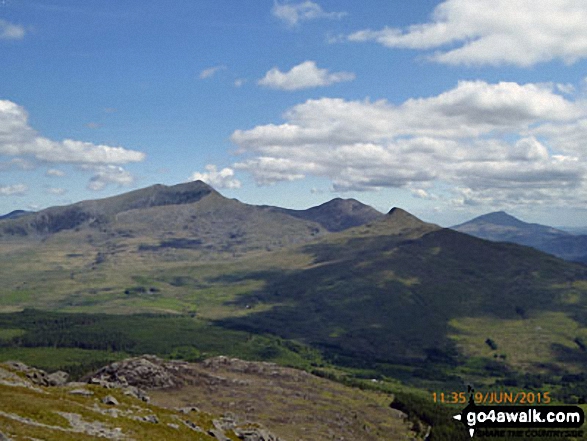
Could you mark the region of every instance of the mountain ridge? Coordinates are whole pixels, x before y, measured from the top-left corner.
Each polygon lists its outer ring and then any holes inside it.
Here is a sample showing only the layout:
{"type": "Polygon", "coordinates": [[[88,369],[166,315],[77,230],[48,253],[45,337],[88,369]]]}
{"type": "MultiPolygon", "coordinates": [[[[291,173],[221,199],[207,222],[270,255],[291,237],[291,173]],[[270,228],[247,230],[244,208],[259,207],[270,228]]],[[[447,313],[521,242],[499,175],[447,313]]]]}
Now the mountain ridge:
{"type": "Polygon", "coordinates": [[[190,241],[194,245],[198,239],[215,247],[226,247],[225,235],[235,243],[246,236],[253,241],[264,233],[271,239],[262,241],[258,248],[273,248],[302,241],[312,240],[319,235],[342,231],[384,218],[384,215],[371,207],[353,199],[336,198],[314,207],[302,210],[294,210],[280,207],[251,205],[227,198],[202,181],[195,181],[169,186],[158,184],[148,187],[101,199],[79,201],[69,205],[49,207],[37,212],[8,217],[0,221],[0,236],[5,239],[29,237],[45,239],[60,233],[82,233],[101,236],[105,241],[107,236],[125,235],[146,236],[149,248],[153,246],[153,237],[162,241],[172,237],[190,241]],[[283,226],[284,241],[279,236],[279,224],[283,226]],[[214,230],[221,231],[222,238],[215,237],[214,230]]]}
{"type": "Polygon", "coordinates": [[[315,221],[331,232],[337,232],[364,224],[382,218],[384,215],[373,208],[354,199],[349,199],[335,198],[320,205],[301,210],[288,209],[279,207],[262,206],[271,211],[277,211],[288,214],[295,217],[315,221]]]}
{"type": "Polygon", "coordinates": [[[508,214],[503,211],[499,211],[479,216],[469,221],[451,227],[451,229],[480,238],[493,241],[509,242],[532,247],[544,252],[557,256],[566,260],[587,263],[587,235],[573,235],[567,232],[548,226],[535,223],[527,223],[508,214]]]}

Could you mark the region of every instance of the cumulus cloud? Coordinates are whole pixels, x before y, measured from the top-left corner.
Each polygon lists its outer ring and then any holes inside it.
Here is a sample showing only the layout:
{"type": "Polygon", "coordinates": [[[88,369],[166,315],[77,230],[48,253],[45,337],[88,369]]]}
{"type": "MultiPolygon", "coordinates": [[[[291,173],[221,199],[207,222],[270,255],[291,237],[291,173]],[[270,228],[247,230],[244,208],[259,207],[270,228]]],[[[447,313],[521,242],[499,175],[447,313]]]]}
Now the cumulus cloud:
{"type": "Polygon", "coordinates": [[[23,26],[13,24],[5,20],[0,19],[0,40],[19,40],[24,38],[25,34],[25,30],[23,26]]]}
{"type": "Polygon", "coordinates": [[[215,66],[202,70],[199,76],[200,79],[206,79],[211,78],[218,72],[226,69],[226,66],[222,65],[218,65],[220,66],[215,66]]]}
{"type": "Polygon", "coordinates": [[[0,186],[0,196],[21,196],[25,195],[28,191],[28,186],[27,186],[23,184],[14,184],[16,185],[0,186]]]}
{"type": "Polygon", "coordinates": [[[48,194],[52,195],[61,196],[67,193],[67,190],[63,188],[54,187],[50,187],[45,190],[45,192],[48,194]]]}
{"type": "Polygon", "coordinates": [[[258,81],[258,85],[274,89],[291,91],[326,86],[341,82],[351,81],[355,79],[354,73],[344,72],[331,73],[326,69],[318,68],[315,61],[306,61],[294,67],[288,72],[281,72],[276,66],[267,72],[264,78],[258,81]]]}
{"type": "Polygon", "coordinates": [[[36,168],[35,164],[30,161],[26,160],[22,158],[15,158],[5,162],[0,162],[0,171],[7,171],[15,169],[24,170],[32,170],[36,168]]]}
{"type": "Polygon", "coordinates": [[[93,191],[99,191],[104,189],[109,184],[115,184],[119,186],[129,186],[134,182],[134,178],[132,174],[120,166],[110,165],[106,166],[84,166],[83,168],[94,173],[90,180],[87,187],[93,191]]]}
{"type": "Polygon", "coordinates": [[[202,173],[198,172],[194,172],[190,178],[191,181],[200,180],[216,188],[224,188],[231,189],[240,188],[241,182],[234,177],[234,170],[230,168],[223,168],[222,170],[218,171],[216,166],[211,164],[205,166],[206,172],[202,173]]]}
{"type": "MultiPolygon", "coordinates": [[[[117,147],[69,139],[61,141],[56,141],[40,136],[28,123],[28,115],[24,108],[8,100],[0,100],[0,155],[16,157],[9,163],[22,167],[32,165],[31,160],[37,163],[56,164],[75,164],[86,170],[119,170],[121,165],[142,161],[146,158],[143,152],[117,147]]],[[[110,180],[98,176],[96,180],[90,183],[91,188],[95,188],[106,182],[115,182],[119,184],[128,179],[110,180]]],[[[52,168],[47,171],[47,176],[64,176],[63,172],[52,168]]]]}
{"type": "Polygon", "coordinates": [[[145,156],[143,152],[128,150],[121,147],[113,147],[68,139],[61,141],[55,141],[39,136],[28,124],[28,115],[22,107],[8,100],[0,100],[0,154],[12,156],[30,156],[38,160],[51,163],[98,164],[121,164],[144,161],[145,156]]]}
{"type": "Polygon", "coordinates": [[[273,16],[281,20],[289,27],[296,27],[300,22],[321,19],[339,19],[347,15],[346,12],[325,12],[320,5],[311,1],[305,1],[297,3],[288,2],[282,3],[275,1],[271,12],[273,16]]]}
{"type": "Polygon", "coordinates": [[[282,124],[269,124],[234,132],[231,137],[243,158],[233,168],[249,172],[260,186],[302,179],[308,176],[327,177],[336,191],[367,191],[390,187],[410,188],[416,197],[432,199],[437,198],[424,190],[437,182],[456,193],[455,200],[481,201],[496,189],[496,198],[512,195],[516,200],[528,202],[537,198],[555,200],[571,189],[576,195],[585,194],[587,162],[584,158],[584,141],[587,137],[587,109],[584,103],[572,101],[559,94],[557,87],[542,84],[488,83],[481,81],[462,81],[454,88],[436,96],[408,100],[398,106],[385,101],[348,101],[343,99],[325,98],[307,101],[288,110],[282,124]]]}
{"type": "Polygon", "coordinates": [[[508,64],[525,67],[557,59],[570,64],[587,56],[587,3],[582,0],[508,0],[446,0],[436,7],[429,22],[410,26],[404,29],[389,27],[379,30],[361,30],[350,35],[348,39],[352,41],[374,41],[391,48],[406,48],[420,50],[437,49],[427,57],[432,61],[453,65],[497,65],[508,64]]]}
{"type": "Polygon", "coordinates": [[[48,169],[46,173],[46,176],[53,177],[64,177],[66,173],[61,170],[52,168],[50,169],[48,169]]]}

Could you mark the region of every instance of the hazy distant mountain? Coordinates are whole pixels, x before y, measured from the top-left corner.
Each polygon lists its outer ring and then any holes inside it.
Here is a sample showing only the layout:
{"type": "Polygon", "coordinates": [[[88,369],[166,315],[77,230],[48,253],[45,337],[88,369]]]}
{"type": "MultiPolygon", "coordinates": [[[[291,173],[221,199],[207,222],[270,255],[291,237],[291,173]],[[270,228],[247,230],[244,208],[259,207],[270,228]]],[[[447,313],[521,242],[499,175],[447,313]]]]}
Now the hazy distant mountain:
{"type": "Polygon", "coordinates": [[[562,230],[574,235],[587,235],[587,227],[558,227],[558,229],[562,230]]]}
{"type": "Polygon", "coordinates": [[[33,212],[22,210],[15,210],[7,214],[3,215],[0,216],[0,220],[7,219],[15,219],[26,215],[31,213],[33,212]]]}
{"type": "Polygon", "coordinates": [[[502,211],[499,211],[480,216],[462,224],[453,226],[454,230],[481,238],[493,241],[510,242],[533,247],[561,258],[572,261],[587,262],[587,235],[573,235],[567,232],[548,226],[532,223],[526,223],[502,211]]]}

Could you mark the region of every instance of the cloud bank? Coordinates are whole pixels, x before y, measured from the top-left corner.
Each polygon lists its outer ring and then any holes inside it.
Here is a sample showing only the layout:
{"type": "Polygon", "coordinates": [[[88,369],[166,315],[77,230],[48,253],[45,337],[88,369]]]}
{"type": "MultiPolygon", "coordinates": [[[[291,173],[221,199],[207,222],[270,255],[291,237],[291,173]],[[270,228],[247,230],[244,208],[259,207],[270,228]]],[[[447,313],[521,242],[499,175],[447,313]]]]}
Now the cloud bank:
{"type": "Polygon", "coordinates": [[[581,0],[447,0],[436,7],[429,23],[411,25],[405,29],[389,27],[379,30],[361,30],[348,36],[348,40],[359,42],[374,41],[391,48],[406,48],[420,50],[438,50],[428,55],[431,61],[452,65],[501,65],[506,64],[526,67],[558,59],[567,64],[571,64],[587,56],[587,3],[581,0]]]}
{"type": "Polygon", "coordinates": [[[327,177],[336,191],[366,191],[390,187],[411,189],[416,196],[428,198],[449,197],[456,204],[481,204],[498,201],[504,203],[537,203],[553,201],[578,200],[587,201],[586,179],[587,163],[584,152],[587,135],[587,109],[584,103],[571,101],[556,92],[556,88],[548,85],[504,82],[492,84],[482,81],[462,81],[454,88],[436,96],[408,100],[397,106],[385,101],[351,101],[333,98],[311,99],[285,112],[283,124],[268,124],[234,132],[231,138],[244,158],[233,167],[249,172],[259,185],[270,185],[277,182],[298,180],[310,176],[327,177]],[[436,194],[433,187],[444,187],[449,196],[436,194]]]}
{"type": "MultiPolygon", "coordinates": [[[[41,163],[52,165],[63,164],[73,164],[78,166],[82,169],[96,172],[91,179],[90,188],[95,190],[103,188],[106,183],[116,183],[125,186],[133,181],[130,174],[120,167],[125,164],[144,161],[145,156],[143,152],[105,145],[97,145],[92,143],[68,139],[61,141],[54,141],[39,135],[28,123],[28,115],[24,108],[8,100],[0,100],[0,155],[16,157],[17,160],[22,161],[29,158],[41,163]],[[116,170],[119,178],[111,178],[112,170],[116,170]],[[124,178],[119,177],[124,174],[124,178]]],[[[51,169],[47,173],[52,176],[63,176],[59,170],[51,169]]]]}

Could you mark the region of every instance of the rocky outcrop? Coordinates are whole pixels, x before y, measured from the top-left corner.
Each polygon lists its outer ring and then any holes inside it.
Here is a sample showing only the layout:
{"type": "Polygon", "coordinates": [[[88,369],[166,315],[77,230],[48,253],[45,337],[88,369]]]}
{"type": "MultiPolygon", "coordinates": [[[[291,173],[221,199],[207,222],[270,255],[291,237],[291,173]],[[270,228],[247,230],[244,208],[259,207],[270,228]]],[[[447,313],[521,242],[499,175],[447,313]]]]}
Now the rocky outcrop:
{"type": "Polygon", "coordinates": [[[87,379],[91,382],[98,384],[101,382],[109,383],[114,386],[125,387],[130,385],[138,388],[145,389],[174,388],[183,384],[181,377],[176,374],[173,369],[168,368],[169,362],[165,362],[157,356],[145,355],[141,357],[132,358],[117,362],[111,364],[102,368],[93,374],[87,379]]]}
{"type": "Polygon", "coordinates": [[[63,372],[50,373],[15,362],[0,364],[0,393],[5,399],[0,407],[0,420],[10,421],[9,426],[2,426],[0,441],[18,439],[22,430],[33,430],[45,440],[54,441],[73,436],[80,440],[99,438],[114,440],[136,440],[145,439],[155,426],[162,439],[191,439],[193,431],[198,433],[197,439],[212,441],[231,441],[237,438],[243,441],[283,441],[258,425],[238,418],[232,415],[216,418],[193,407],[170,409],[144,404],[146,394],[137,385],[147,388],[176,387],[183,381],[182,375],[189,370],[189,364],[181,362],[167,362],[156,357],[146,356],[126,360],[106,366],[86,379],[86,383],[67,383],[67,374],[63,372]],[[31,412],[27,413],[18,403],[24,400],[35,400],[31,412]],[[56,425],[54,416],[59,416],[62,422],[56,425]],[[16,403],[12,409],[10,403],[16,403]],[[22,389],[27,389],[23,396],[22,389]]]}
{"type": "Polygon", "coordinates": [[[34,384],[40,386],[62,386],[66,384],[69,377],[68,373],[61,371],[57,371],[50,374],[42,370],[27,366],[23,363],[15,361],[8,361],[6,364],[15,370],[24,373],[29,380],[34,384]]]}
{"type": "MultiPolygon", "coordinates": [[[[167,361],[153,355],[144,355],[140,357],[131,358],[111,364],[102,368],[89,376],[85,380],[92,384],[96,384],[108,388],[121,388],[127,392],[132,390],[136,391],[138,397],[146,397],[147,390],[171,388],[179,388],[185,385],[195,385],[210,386],[220,384],[233,384],[242,386],[244,382],[240,380],[230,380],[222,376],[215,375],[209,372],[228,365],[237,371],[251,373],[262,374],[268,377],[274,377],[283,373],[283,369],[272,363],[256,362],[249,362],[221,356],[209,359],[202,363],[203,370],[198,365],[182,361],[167,361]]],[[[243,441],[285,441],[259,426],[239,419],[236,415],[228,414],[221,418],[213,420],[213,428],[205,432],[219,441],[230,441],[229,434],[233,434],[243,441]]],[[[186,407],[177,409],[181,413],[188,415],[192,412],[200,412],[196,407],[186,407]]],[[[197,431],[202,431],[187,420],[185,424],[197,431]]],[[[298,372],[301,376],[310,375],[304,372],[298,372]]]]}

